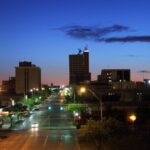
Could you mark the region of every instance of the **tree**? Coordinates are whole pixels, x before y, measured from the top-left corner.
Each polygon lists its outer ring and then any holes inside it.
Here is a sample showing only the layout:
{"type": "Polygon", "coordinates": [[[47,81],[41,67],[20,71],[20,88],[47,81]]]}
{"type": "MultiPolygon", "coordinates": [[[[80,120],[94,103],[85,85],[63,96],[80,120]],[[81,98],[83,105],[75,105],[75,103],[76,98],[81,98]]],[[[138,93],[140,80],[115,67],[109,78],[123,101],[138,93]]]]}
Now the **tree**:
{"type": "Polygon", "coordinates": [[[84,138],[88,140],[90,139],[90,140],[92,139],[96,146],[98,150],[100,150],[104,149],[104,146],[107,141],[112,137],[115,135],[122,133],[125,131],[124,128],[123,124],[120,122],[114,119],[110,118],[102,121],[98,120],[99,121],[94,120],[90,120],[84,125],[82,125],[79,131],[82,138],[84,138]]]}

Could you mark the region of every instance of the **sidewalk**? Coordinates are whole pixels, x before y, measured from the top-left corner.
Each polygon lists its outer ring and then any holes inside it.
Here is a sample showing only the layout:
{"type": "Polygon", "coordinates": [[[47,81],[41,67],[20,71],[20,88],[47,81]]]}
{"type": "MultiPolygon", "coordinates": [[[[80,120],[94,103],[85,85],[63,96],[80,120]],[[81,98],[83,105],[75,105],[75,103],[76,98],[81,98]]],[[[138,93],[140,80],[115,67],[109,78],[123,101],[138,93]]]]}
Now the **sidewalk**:
{"type": "Polygon", "coordinates": [[[10,122],[4,123],[0,129],[0,130],[4,131],[2,130],[20,130],[25,128],[25,125],[24,125],[26,121],[27,120],[18,120],[20,121],[15,121],[11,127],[11,123],[10,122]]]}

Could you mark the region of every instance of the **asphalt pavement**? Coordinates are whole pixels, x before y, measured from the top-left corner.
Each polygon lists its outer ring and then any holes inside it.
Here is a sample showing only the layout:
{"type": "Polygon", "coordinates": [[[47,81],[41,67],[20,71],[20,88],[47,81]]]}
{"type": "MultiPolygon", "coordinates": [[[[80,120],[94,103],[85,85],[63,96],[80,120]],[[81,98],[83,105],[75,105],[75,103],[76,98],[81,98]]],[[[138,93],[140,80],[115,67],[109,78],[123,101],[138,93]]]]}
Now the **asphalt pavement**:
{"type": "Polygon", "coordinates": [[[6,137],[2,139],[0,139],[0,150],[80,150],[80,147],[78,141],[77,134],[77,130],[75,126],[73,124],[73,116],[65,109],[65,105],[59,101],[60,99],[56,97],[54,97],[43,103],[38,111],[34,111],[32,115],[21,123],[12,128],[14,130],[10,132],[8,132],[6,137]],[[32,124],[36,124],[39,126],[35,127],[32,127],[32,124]],[[50,106],[50,109],[47,108],[50,106]]]}

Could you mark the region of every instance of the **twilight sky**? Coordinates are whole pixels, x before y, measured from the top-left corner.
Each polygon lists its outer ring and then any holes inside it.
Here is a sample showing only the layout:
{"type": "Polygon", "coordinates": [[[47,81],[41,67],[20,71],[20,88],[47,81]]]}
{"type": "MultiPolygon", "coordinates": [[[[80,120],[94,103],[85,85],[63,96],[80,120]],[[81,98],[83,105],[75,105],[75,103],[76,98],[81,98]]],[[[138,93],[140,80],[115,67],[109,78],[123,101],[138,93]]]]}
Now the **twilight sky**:
{"type": "Polygon", "coordinates": [[[15,76],[15,66],[18,66],[19,61],[31,61],[42,69],[42,83],[68,84],[69,72],[68,55],[77,53],[79,49],[84,49],[85,46],[88,46],[90,54],[90,70],[93,80],[97,78],[96,76],[101,73],[101,69],[111,69],[116,68],[131,69],[131,78],[133,81],[142,80],[143,78],[150,78],[150,0],[0,0],[0,77],[0,81],[9,79],[9,76],[15,76]]]}

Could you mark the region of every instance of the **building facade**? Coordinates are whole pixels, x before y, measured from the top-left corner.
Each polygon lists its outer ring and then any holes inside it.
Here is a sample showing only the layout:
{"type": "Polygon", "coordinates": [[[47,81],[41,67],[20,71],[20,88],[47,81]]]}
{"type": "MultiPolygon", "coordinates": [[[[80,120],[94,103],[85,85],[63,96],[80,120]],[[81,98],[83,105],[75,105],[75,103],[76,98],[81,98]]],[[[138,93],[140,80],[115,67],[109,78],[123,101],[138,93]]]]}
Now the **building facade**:
{"type": "Polygon", "coordinates": [[[89,81],[91,81],[91,73],[89,71],[89,52],[86,47],[82,53],[80,50],[78,54],[69,55],[69,84],[78,84],[82,82],[89,81]]]}
{"type": "Polygon", "coordinates": [[[25,61],[23,62],[19,62],[19,66],[17,67],[16,68],[16,93],[19,94],[27,94],[31,89],[35,88],[40,90],[41,88],[41,69],[35,65],[34,65],[30,62],[25,61]]]}
{"type": "Polygon", "coordinates": [[[98,81],[106,83],[117,82],[123,82],[128,81],[129,83],[130,79],[130,69],[104,69],[101,71],[101,75],[98,75],[98,81]]]}
{"type": "Polygon", "coordinates": [[[1,91],[5,93],[11,93],[9,94],[14,93],[15,93],[15,77],[9,77],[9,80],[3,80],[2,82],[1,91]]]}

